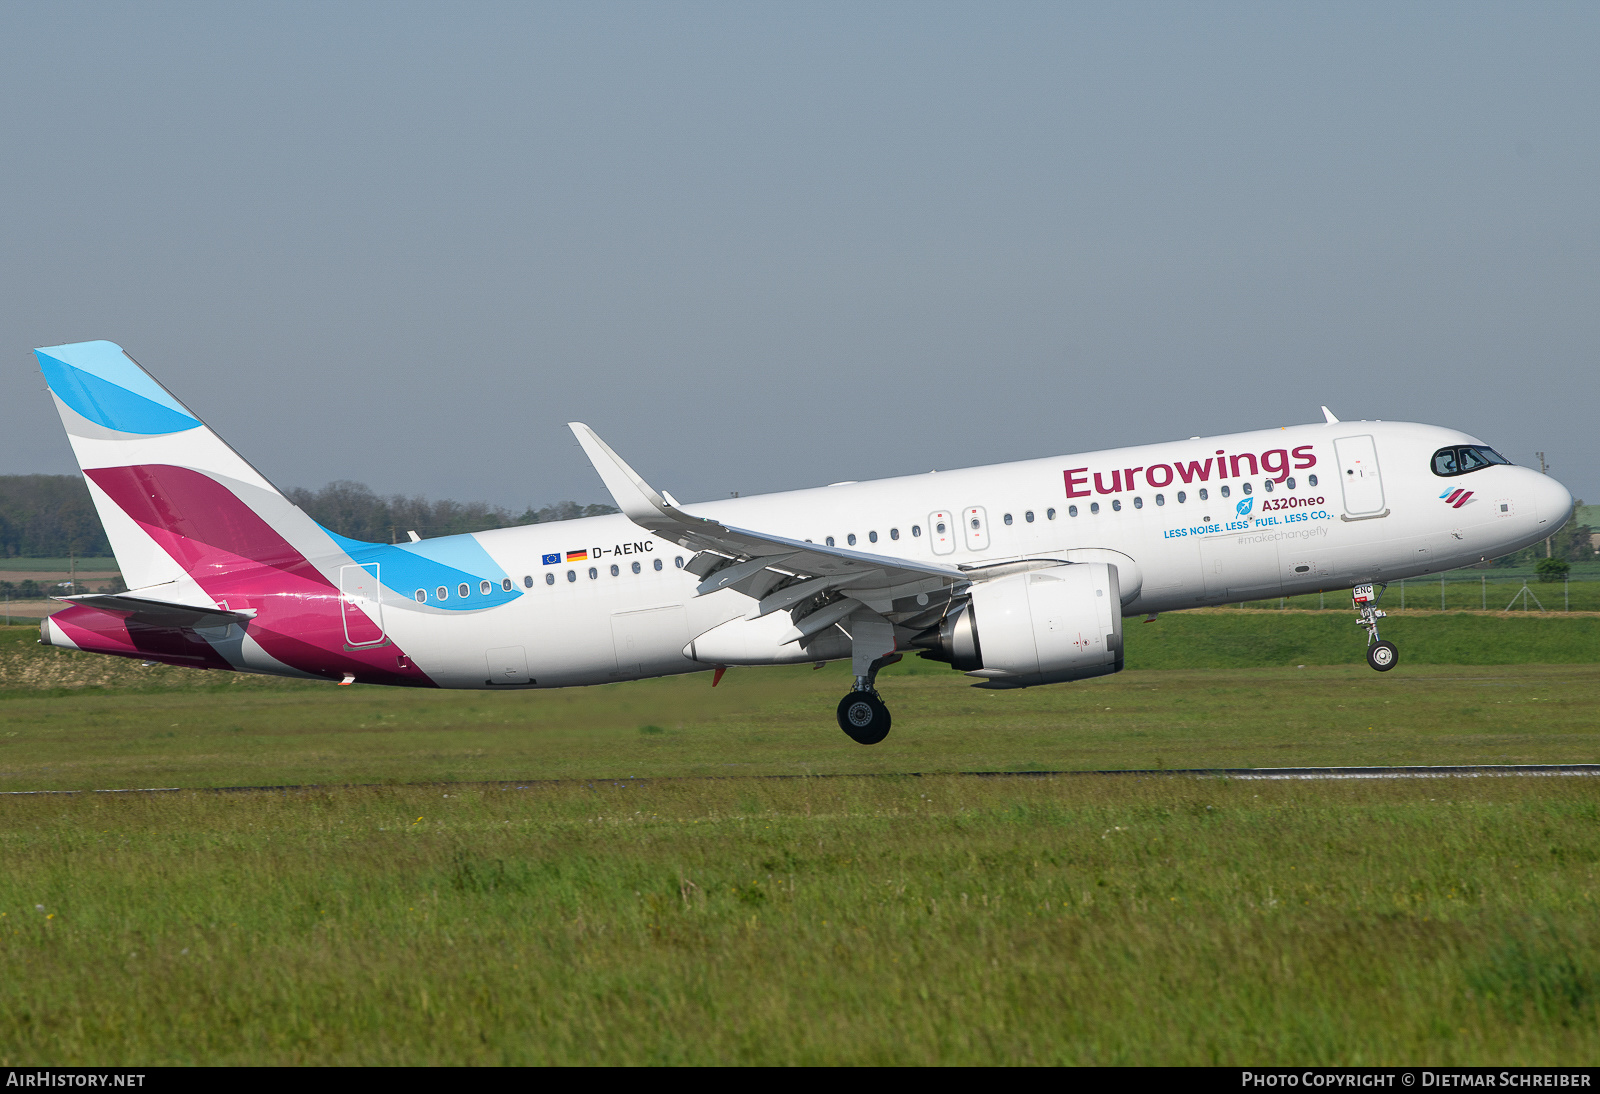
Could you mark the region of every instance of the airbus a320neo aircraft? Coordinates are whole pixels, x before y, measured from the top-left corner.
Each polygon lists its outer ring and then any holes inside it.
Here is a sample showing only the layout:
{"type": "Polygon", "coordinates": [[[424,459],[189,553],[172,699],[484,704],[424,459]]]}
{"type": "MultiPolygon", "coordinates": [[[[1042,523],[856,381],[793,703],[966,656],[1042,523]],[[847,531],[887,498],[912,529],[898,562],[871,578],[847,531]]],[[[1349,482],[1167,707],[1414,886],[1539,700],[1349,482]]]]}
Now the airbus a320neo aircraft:
{"type": "Polygon", "coordinates": [[[1351,587],[1373,669],[1394,667],[1396,648],[1380,638],[1373,586],[1500,556],[1544,538],[1564,523],[1574,502],[1565,487],[1453,429],[1393,422],[1326,422],[689,505],[651,487],[585,424],[570,426],[622,514],[393,544],[354,541],[315,523],[112,342],[96,340],[35,351],[130,591],[63,597],[70,605],[42,623],[44,644],[188,666],[373,684],[486,689],[560,688],[739,666],[851,660],[855,687],[838,704],[839,726],[862,744],[884,739],[891,716],[873,687],[877,672],[909,651],[946,662],[987,688],[1020,688],[1110,674],[1123,668],[1122,617],[1351,587]]]}

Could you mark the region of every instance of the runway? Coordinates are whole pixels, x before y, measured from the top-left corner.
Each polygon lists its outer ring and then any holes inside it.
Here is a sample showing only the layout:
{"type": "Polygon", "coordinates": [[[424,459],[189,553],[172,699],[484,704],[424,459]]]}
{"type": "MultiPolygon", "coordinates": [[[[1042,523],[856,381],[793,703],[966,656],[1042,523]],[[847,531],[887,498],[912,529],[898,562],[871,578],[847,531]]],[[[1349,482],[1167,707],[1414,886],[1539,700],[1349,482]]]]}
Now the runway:
{"type": "Polygon", "coordinates": [[[125,788],[84,790],[37,790],[0,792],[0,796],[68,796],[88,794],[128,794],[298,792],[450,787],[454,788],[511,791],[566,785],[599,786],[635,786],[656,783],[714,781],[730,779],[798,779],[975,777],[979,778],[1162,777],[1233,779],[1244,781],[1287,781],[1600,776],[1600,764],[1564,764],[1560,765],[1487,765],[1196,769],[1149,769],[869,773],[735,775],[526,780],[360,784],[310,784],[258,786],[125,788]]]}

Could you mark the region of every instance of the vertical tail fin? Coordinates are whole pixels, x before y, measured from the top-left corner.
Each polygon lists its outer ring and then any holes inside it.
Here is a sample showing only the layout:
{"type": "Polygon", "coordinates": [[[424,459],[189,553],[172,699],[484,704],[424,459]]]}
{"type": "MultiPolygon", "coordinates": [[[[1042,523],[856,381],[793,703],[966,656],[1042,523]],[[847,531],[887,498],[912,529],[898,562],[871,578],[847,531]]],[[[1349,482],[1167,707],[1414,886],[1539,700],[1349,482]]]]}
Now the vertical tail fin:
{"type": "Polygon", "coordinates": [[[39,349],[35,352],[127,585],[135,589],[177,583],[180,589],[209,571],[259,564],[289,569],[305,567],[305,551],[326,542],[316,525],[118,346],[110,341],[91,341],[39,349]]]}

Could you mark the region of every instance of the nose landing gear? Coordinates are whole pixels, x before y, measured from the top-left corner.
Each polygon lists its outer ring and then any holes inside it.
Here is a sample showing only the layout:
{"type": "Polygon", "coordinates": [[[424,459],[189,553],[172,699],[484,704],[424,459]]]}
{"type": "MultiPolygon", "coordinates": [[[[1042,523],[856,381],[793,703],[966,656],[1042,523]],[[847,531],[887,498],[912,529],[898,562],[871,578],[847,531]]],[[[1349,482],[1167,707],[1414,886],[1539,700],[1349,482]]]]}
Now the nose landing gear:
{"type": "Polygon", "coordinates": [[[1376,585],[1369,584],[1356,586],[1352,592],[1353,603],[1358,615],[1357,625],[1365,627],[1368,633],[1367,662],[1375,671],[1386,672],[1398,664],[1398,652],[1394,643],[1378,638],[1378,620],[1386,617],[1386,613],[1378,609],[1376,605],[1387,585],[1376,585]]]}

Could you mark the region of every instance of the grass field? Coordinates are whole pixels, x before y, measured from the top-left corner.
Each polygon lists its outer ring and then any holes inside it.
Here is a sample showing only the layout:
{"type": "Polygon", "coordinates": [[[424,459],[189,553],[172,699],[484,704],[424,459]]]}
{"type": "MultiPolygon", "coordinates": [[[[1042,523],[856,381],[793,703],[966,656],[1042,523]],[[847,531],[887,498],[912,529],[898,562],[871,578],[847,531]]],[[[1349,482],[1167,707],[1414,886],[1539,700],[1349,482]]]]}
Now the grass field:
{"type": "Polygon", "coordinates": [[[363,789],[0,797],[0,1063],[1585,1063],[1600,1046],[1600,779],[1494,778],[1368,783],[1275,783],[1166,776],[910,777],[894,773],[1325,764],[1591,762],[1600,755],[1596,621],[1415,614],[1391,628],[1406,660],[1389,675],[1366,670],[1355,626],[1318,613],[1213,612],[1129,624],[1129,671],[1112,678],[1012,694],[977,691],[942,666],[909,661],[879,678],[898,723],[884,745],[856,747],[831,724],[844,669],[732,670],[715,691],[707,675],[564,692],[493,694],[351,688],[160,668],[39,648],[32,627],[0,632],[0,789],[375,783],[363,789]],[[878,778],[755,777],[876,772],[878,778]]]}

